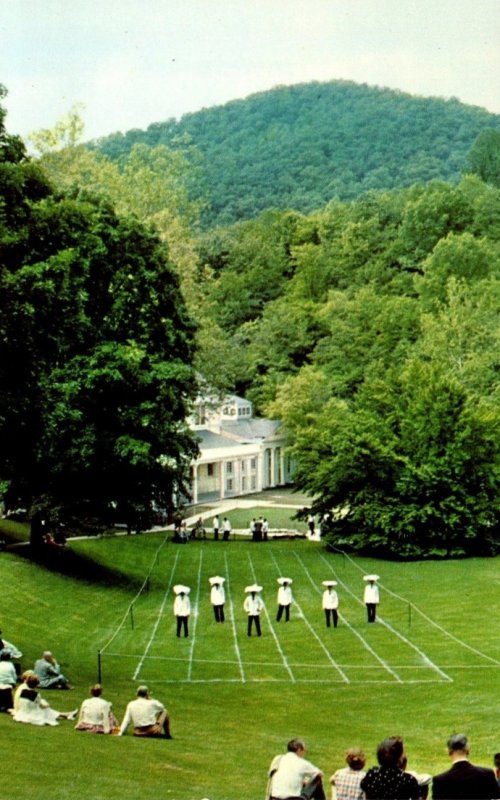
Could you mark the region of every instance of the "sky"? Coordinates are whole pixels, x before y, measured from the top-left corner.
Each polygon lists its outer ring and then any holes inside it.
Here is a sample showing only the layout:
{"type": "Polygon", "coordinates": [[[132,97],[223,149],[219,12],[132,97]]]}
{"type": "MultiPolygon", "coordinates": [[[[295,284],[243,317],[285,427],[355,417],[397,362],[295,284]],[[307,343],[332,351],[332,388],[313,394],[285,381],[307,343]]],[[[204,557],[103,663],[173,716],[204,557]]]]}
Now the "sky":
{"type": "Polygon", "coordinates": [[[9,91],[2,103],[7,110],[7,131],[26,137],[32,131],[53,127],[76,104],[82,104],[86,140],[152,124],[282,85],[340,79],[397,89],[420,96],[450,97],[500,113],[500,0],[0,0],[0,81],[9,91]]]}

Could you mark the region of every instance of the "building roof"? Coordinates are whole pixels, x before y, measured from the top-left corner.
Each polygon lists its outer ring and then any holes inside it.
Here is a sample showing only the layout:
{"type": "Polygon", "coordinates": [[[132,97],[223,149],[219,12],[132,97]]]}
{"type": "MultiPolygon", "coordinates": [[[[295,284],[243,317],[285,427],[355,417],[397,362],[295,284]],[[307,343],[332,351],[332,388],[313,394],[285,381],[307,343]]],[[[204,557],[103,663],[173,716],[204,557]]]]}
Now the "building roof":
{"type": "Polygon", "coordinates": [[[270,438],[274,438],[280,426],[280,421],[263,418],[262,419],[252,418],[248,419],[223,421],[220,422],[221,435],[225,434],[232,438],[236,439],[240,442],[253,442],[256,440],[265,440],[270,438]]]}

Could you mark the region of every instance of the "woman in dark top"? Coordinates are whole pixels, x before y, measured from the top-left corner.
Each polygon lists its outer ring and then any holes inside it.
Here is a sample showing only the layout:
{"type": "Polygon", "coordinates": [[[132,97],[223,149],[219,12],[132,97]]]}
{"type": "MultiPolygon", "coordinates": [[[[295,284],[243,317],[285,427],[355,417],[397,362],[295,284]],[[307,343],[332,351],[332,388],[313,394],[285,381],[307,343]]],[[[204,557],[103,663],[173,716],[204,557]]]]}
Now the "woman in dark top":
{"type": "Polygon", "coordinates": [[[420,793],[418,782],[413,776],[403,771],[402,766],[404,762],[404,745],[401,737],[389,737],[381,742],[377,750],[377,758],[380,766],[370,768],[360,784],[368,800],[418,800],[420,793]]]}

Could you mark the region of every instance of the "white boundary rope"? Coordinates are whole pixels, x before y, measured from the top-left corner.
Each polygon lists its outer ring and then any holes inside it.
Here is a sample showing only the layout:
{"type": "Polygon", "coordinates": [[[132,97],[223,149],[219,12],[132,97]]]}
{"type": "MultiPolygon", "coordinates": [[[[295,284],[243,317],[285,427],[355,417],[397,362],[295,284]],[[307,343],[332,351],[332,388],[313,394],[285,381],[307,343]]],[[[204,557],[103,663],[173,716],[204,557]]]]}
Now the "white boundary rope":
{"type": "Polygon", "coordinates": [[[231,621],[235,650],[239,667],[241,682],[245,683],[245,673],[238,641],[237,629],[235,619],[234,606],[232,597],[230,577],[227,553],[224,554],[225,564],[225,570],[227,591],[229,600],[231,621]]]}
{"type": "MultiPolygon", "coordinates": [[[[272,624],[266,604],[264,602],[264,610],[268,623],[270,629],[276,645],[276,647],[282,659],[283,664],[289,675],[292,683],[296,682],[294,674],[288,662],[288,660],[280,644],[273,625],[272,624]]],[[[248,557],[253,575],[254,581],[257,581],[257,578],[254,566],[250,553],[248,553],[248,557]]]]}
{"type": "MultiPolygon", "coordinates": [[[[335,660],[328,649],[311,624],[304,613],[299,603],[294,598],[294,604],[297,608],[301,617],[308,628],[321,647],[328,659],[331,665],[338,671],[342,678],[343,682],[350,683],[349,679],[335,660]]],[[[279,565],[273,553],[271,553],[272,558],[276,567],[278,574],[281,574],[279,565]]]]}

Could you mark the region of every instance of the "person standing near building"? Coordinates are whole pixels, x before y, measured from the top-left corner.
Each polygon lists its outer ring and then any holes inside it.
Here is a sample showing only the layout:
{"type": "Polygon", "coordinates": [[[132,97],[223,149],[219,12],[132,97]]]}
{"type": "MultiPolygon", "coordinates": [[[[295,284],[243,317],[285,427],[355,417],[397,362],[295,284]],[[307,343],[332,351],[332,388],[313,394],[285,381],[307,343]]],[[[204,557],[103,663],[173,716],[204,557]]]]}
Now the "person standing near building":
{"type": "Polygon", "coordinates": [[[371,574],[369,575],[365,575],[363,579],[366,583],[364,594],[364,600],[367,610],[367,619],[368,623],[374,623],[376,619],[377,606],[380,600],[379,593],[379,589],[377,583],[379,579],[378,575],[371,574]]]}
{"type": "Polygon", "coordinates": [[[334,587],[337,586],[337,582],[333,580],[325,580],[321,584],[326,587],[323,593],[322,602],[322,607],[325,612],[326,626],[331,628],[331,621],[333,618],[333,624],[334,628],[337,628],[338,622],[338,608],[339,602],[337,593],[334,587]]]}
{"type": "Polygon", "coordinates": [[[210,600],[214,610],[215,621],[222,624],[225,620],[224,611],[225,596],[224,585],[225,578],[219,576],[215,576],[208,579],[211,585],[210,600]]]}
{"type": "Polygon", "coordinates": [[[212,522],[214,540],[217,541],[219,537],[219,518],[217,514],[213,519],[213,524],[212,522]]]}
{"type": "Polygon", "coordinates": [[[230,520],[226,517],[224,517],[223,524],[223,539],[224,541],[228,541],[230,536],[231,530],[231,524],[230,520]]]}
{"type": "Polygon", "coordinates": [[[264,606],[260,593],[262,591],[262,587],[256,584],[253,584],[244,588],[247,595],[244,602],[244,609],[248,616],[247,630],[247,634],[250,638],[252,629],[252,625],[254,625],[258,636],[261,636],[260,616],[259,616],[264,606]]]}
{"type": "Polygon", "coordinates": [[[292,591],[291,589],[292,579],[284,577],[279,577],[277,581],[280,587],[278,590],[278,599],[277,597],[278,607],[276,621],[279,622],[285,611],[285,621],[288,622],[290,618],[290,609],[292,601],[292,591]]]}
{"type": "Polygon", "coordinates": [[[262,532],[263,540],[266,541],[268,540],[269,527],[269,523],[266,517],[262,521],[262,532]]]}
{"type": "Polygon", "coordinates": [[[182,628],[184,631],[184,638],[188,637],[188,622],[191,610],[189,596],[190,588],[186,586],[178,584],[173,587],[173,590],[176,595],[174,603],[174,614],[176,618],[176,636],[180,638],[181,630],[182,628]]]}

